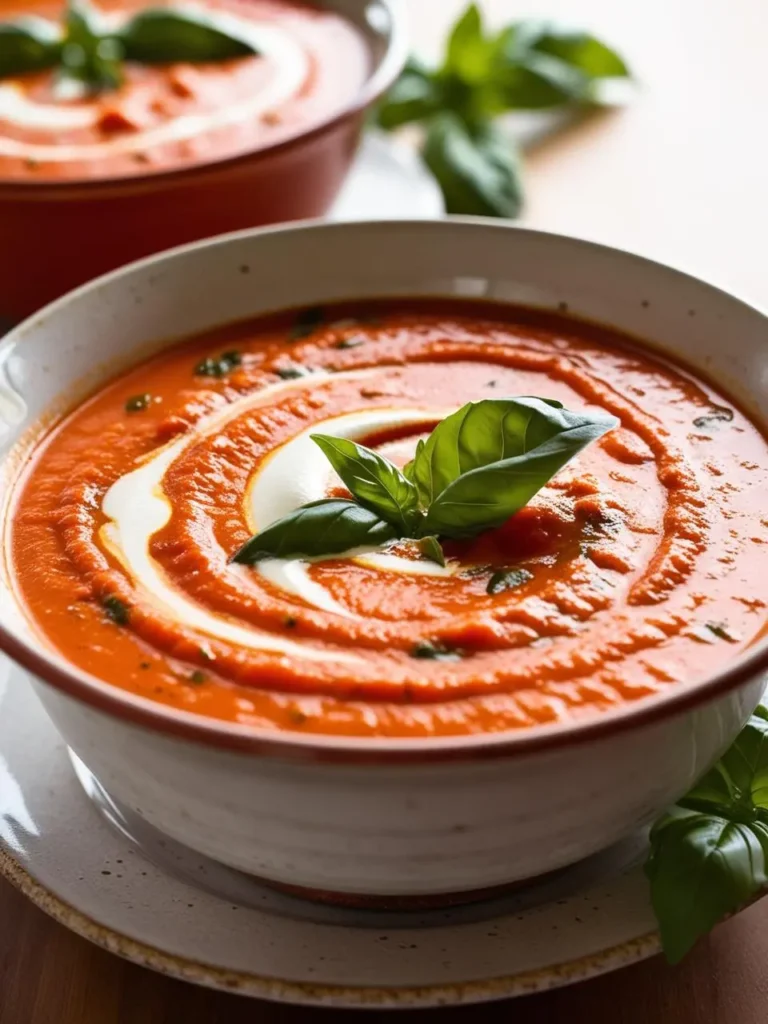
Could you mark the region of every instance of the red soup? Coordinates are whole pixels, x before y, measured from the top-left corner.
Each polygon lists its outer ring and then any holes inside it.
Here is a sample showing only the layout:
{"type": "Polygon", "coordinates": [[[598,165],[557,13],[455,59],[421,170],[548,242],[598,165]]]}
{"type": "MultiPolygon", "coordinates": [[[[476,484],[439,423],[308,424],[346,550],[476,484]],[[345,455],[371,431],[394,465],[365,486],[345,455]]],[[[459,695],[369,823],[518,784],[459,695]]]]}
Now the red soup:
{"type": "Polygon", "coordinates": [[[507,730],[595,715],[719,669],[757,638],[765,625],[764,581],[768,572],[768,444],[758,428],[712,386],[606,328],[522,309],[424,300],[281,315],[222,329],[178,343],[107,384],[47,432],[21,484],[12,527],[12,555],[19,591],[43,639],[72,664],[123,690],[188,712],[269,729],[363,736],[423,737],[507,730]],[[445,566],[407,539],[322,559],[272,558],[247,566],[229,561],[249,537],[305,502],[347,494],[310,433],[352,437],[402,467],[436,423],[468,401],[530,394],[561,402],[569,409],[609,411],[621,424],[577,456],[506,523],[470,539],[444,540],[445,566]]]}

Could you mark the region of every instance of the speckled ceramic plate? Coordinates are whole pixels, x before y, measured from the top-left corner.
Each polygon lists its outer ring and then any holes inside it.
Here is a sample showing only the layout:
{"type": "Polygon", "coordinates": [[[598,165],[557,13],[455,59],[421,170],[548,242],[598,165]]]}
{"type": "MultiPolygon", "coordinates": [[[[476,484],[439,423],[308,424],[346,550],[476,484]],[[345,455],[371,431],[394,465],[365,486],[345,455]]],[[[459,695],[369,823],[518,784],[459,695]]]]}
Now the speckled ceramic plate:
{"type": "Polygon", "coordinates": [[[554,877],[489,902],[461,908],[395,914],[324,907],[287,897],[169,842],[113,805],[81,765],[74,765],[20,670],[4,659],[0,663],[0,872],[58,921],[111,951],[171,976],[248,995],[307,1004],[363,1007],[428,1006],[470,1003],[545,990],[613,970],[653,954],[658,948],[644,878],[638,866],[646,841],[640,836],[554,877]]]}

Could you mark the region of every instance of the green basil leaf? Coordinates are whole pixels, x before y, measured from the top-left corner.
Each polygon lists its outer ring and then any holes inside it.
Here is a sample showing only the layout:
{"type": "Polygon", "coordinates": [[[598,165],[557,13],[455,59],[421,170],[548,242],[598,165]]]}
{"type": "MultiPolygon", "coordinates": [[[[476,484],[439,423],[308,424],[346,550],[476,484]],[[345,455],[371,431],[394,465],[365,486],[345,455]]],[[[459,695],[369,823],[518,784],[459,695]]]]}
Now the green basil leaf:
{"type": "Polygon", "coordinates": [[[405,533],[409,532],[417,515],[418,498],[416,488],[397,467],[373,451],[348,439],[313,433],[312,439],[322,450],[345,485],[360,503],[400,529],[405,533]]]}
{"type": "Polygon", "coordinates": [[[630,71],[625,61],[617,52],[595,37],[583,31],[549,25],[542,30],[533,44],[533,49],[556,58],[583,73],[591,79],[630,77],[630,71]]]}
{"type": "Polygon", "coordinates": [[[446,213],[515,218],[522,207],[522,187],[515,143],[490,122],[471,131],[455,114],[443,113],[432,119],[429,124],[422,152],[424,160],[440,185],[445,201],[446,213]]]}
{"type": "Polygon", "coordinates": [[[445,61],[441,73],[446,76],[454,75],[464,83],[470,85],[480,85],[487,80],[494,51],[494,42],[484,34],[481,14],[477,5],[473,2],[455,24],[448,40],[445,61]]]}
{"type": "Polygon", "coordinates": [[[350,500],[334,499],[321,499],[298,508],[257,534],[238,550],[231,560],[236,563],[251,564],[270,558],[298,558],[340,554],[357,547],[378,546],[396,538],[397,531],[375,513],[350,500]]]}
{"type": "Polygon", "coordinates": [[[419,121],[431,116],[440,109],[442,100],[440,87],[436,79],[423,65],[411,58],[400,76],[378,107],[376,114],[376,121],[380,127],[387,131],[392,131],[408,123],[419,121]]]}
{"type": "Polygon", "coordinates": [[[432,535],[420,539],[418,543],[419,550],[424,557],[434,562],[443,567],[447,564],[444,552],[440,543],[436,536],[432,535]]]}
{"type": "Polygon", "coordinates": [[[521,63],[512,64],[498,71],[495,77],[497,91],[502,95],[507,109],[526,110],[538,110],[561,106],[568,103],[583,101],[588,95],[589,81],[582,73],[545,54],[530,52],[521,63]]]}
{"type": "Polygon", "coordinates": [[[708,806],[741,806],[749,812],[756,807],[768,810],[768,721],[763,715],[766,709],[758,708],[724,756],[697,784],[680,802],[681,806],[697,809],[708,806]]]}
{"type": "Polygon", "coordinates": [[[559,27],[540,20],[531,19],[515,23],[500,33],[495,42],[492,78],[508,109],[541,109],[576,102],[601,102],[610,98],[601,86],[605,79],[628,78],[629,70],[620,56],[596,38],[582,31],[559,27]]]}
{"type": "Polygon", "coordinates": [[[727,915],[736,912],[768,885],[768,826],[758,820],[748,822],[732,821],[728,817],[676,808],[655,825],[651,833],[651,852],[645,869],[651,885],[651,900],[659,926],[663,947],[669,962],[676,963],[687,953],[697,940],[727,915]]]}
{"type": "Polygon", "coordinates": [[[254,55],[258,52],[248,40],[232,29],[229,22],[212,13],[205,13],[192,9],[170,7],[143,10],[126,24],[119,35],[127,59],[147,64],[178,62],[207,62],[254,55]]]}
{"type": "Polygon", "coordinates": [[[53,67],[59,62],[61,49],[61,32],[55,24],[36,16],[26,16],[0,24],[0,78],[42,70],[53,67]]]}
{"type": "Polygon", "coordinates": [[[561,403],[546,399],[522,397],[489,399],[468,403],[440,422],[427,439],[419,441],[414,458],[405,468],[405,474],[411,473],[422,503],[427,506],[451,483],[467,472],[526,452],[529,447],[543,442],[567,427],[572,422],[562,416],[576,416],[579,425],[583,418],[579,414],[565,413],[561,403]]]}
{"type": "Polygon", "coordinates": [[[414,461],[414,481],[428,510],[422,529],[424,533],[434,533],[450,537],[467,537],[499,526],[523,507],[556,473],[589,444],[620,423],[615,417],[602,413],[575,413],[538,398],[515,399],[494,399],[471,403],[443,421],[434,431],[414,461]]]}

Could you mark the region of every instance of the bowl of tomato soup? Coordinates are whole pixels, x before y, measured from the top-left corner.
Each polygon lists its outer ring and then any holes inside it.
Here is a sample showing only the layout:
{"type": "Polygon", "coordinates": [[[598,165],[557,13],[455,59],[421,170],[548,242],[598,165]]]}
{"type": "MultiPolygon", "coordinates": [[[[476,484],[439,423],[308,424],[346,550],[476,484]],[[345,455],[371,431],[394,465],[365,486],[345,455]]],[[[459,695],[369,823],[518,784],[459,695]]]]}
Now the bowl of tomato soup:
{"type": "Polygon", "coordinates": [[[401,0],[317,0],[197,0],[182,4],[134,0],[102,0],[89,9],[110,46],[112,32],[125,59],[98,65],[85,83],[56,56],[36,70],[33,57],[13,65],[4,48],[3,29],[32,22],[36,34],[63,38],[67,24],[61,3],[0,0],[0,318],[14,321],[86,280],[150,253],[226,231],[320,215],[327,210],[343,182],[358,143],[365,111],[397,76],[407,52],[401,0]],[[195,34],[209,18],[229,39],[230,50],[195,34]],[[194,32],[189,40],[186,26],[164,25],[158,13],[192,20],[194,32]]]}
{"type": "Polygon", "coordinates": [[[259,877],[317,895],[463,898],[571,864],[643,826],[681,795],[730,743],[761,696],[768,657],[764,579],[768,566],[768,525],[762,501],[768,479],[764,314],[714,287],[648,260],[583,241],[478,221],[307,225],[232,235],[145,260],[61,299],[14,330],[0,345],[5,459],[2,463],[5,571],[0,587],[0,647],[22,665],[64,739],[115,801],[189,847],[259,877]],[[539,452],[550,468],[533,489],[526,482],[537,469],[515,439],[520,414],[526,450],[539,452]],[[587,430],[590,440],[565,462],[562,447],[587,430]],[[388,482],[383,494],[370,489],[377,472],[388,482]]]}

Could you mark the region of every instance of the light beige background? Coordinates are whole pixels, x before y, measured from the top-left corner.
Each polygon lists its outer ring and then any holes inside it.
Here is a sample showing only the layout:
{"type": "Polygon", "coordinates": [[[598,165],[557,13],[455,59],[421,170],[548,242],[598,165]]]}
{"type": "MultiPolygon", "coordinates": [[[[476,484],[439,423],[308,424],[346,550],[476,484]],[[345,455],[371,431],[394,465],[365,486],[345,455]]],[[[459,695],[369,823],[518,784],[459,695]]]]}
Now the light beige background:
{"type": "MultiPolygon", "coordinates": [[[[621,49],[632,65],[641,85],[630,108],[599,115],[529,152],[527,162],[528,203],[523,223],[618,245],[682,267],[768,306],[768,141],[768,0],[482,0],[481,7],[494,25],[530,15],[554,17],[591,29],[621,49]]],[[[427,56],[439,51],[439,35],[465,6],[464,0],[410,0],[415,45],[427,56]]]]}

